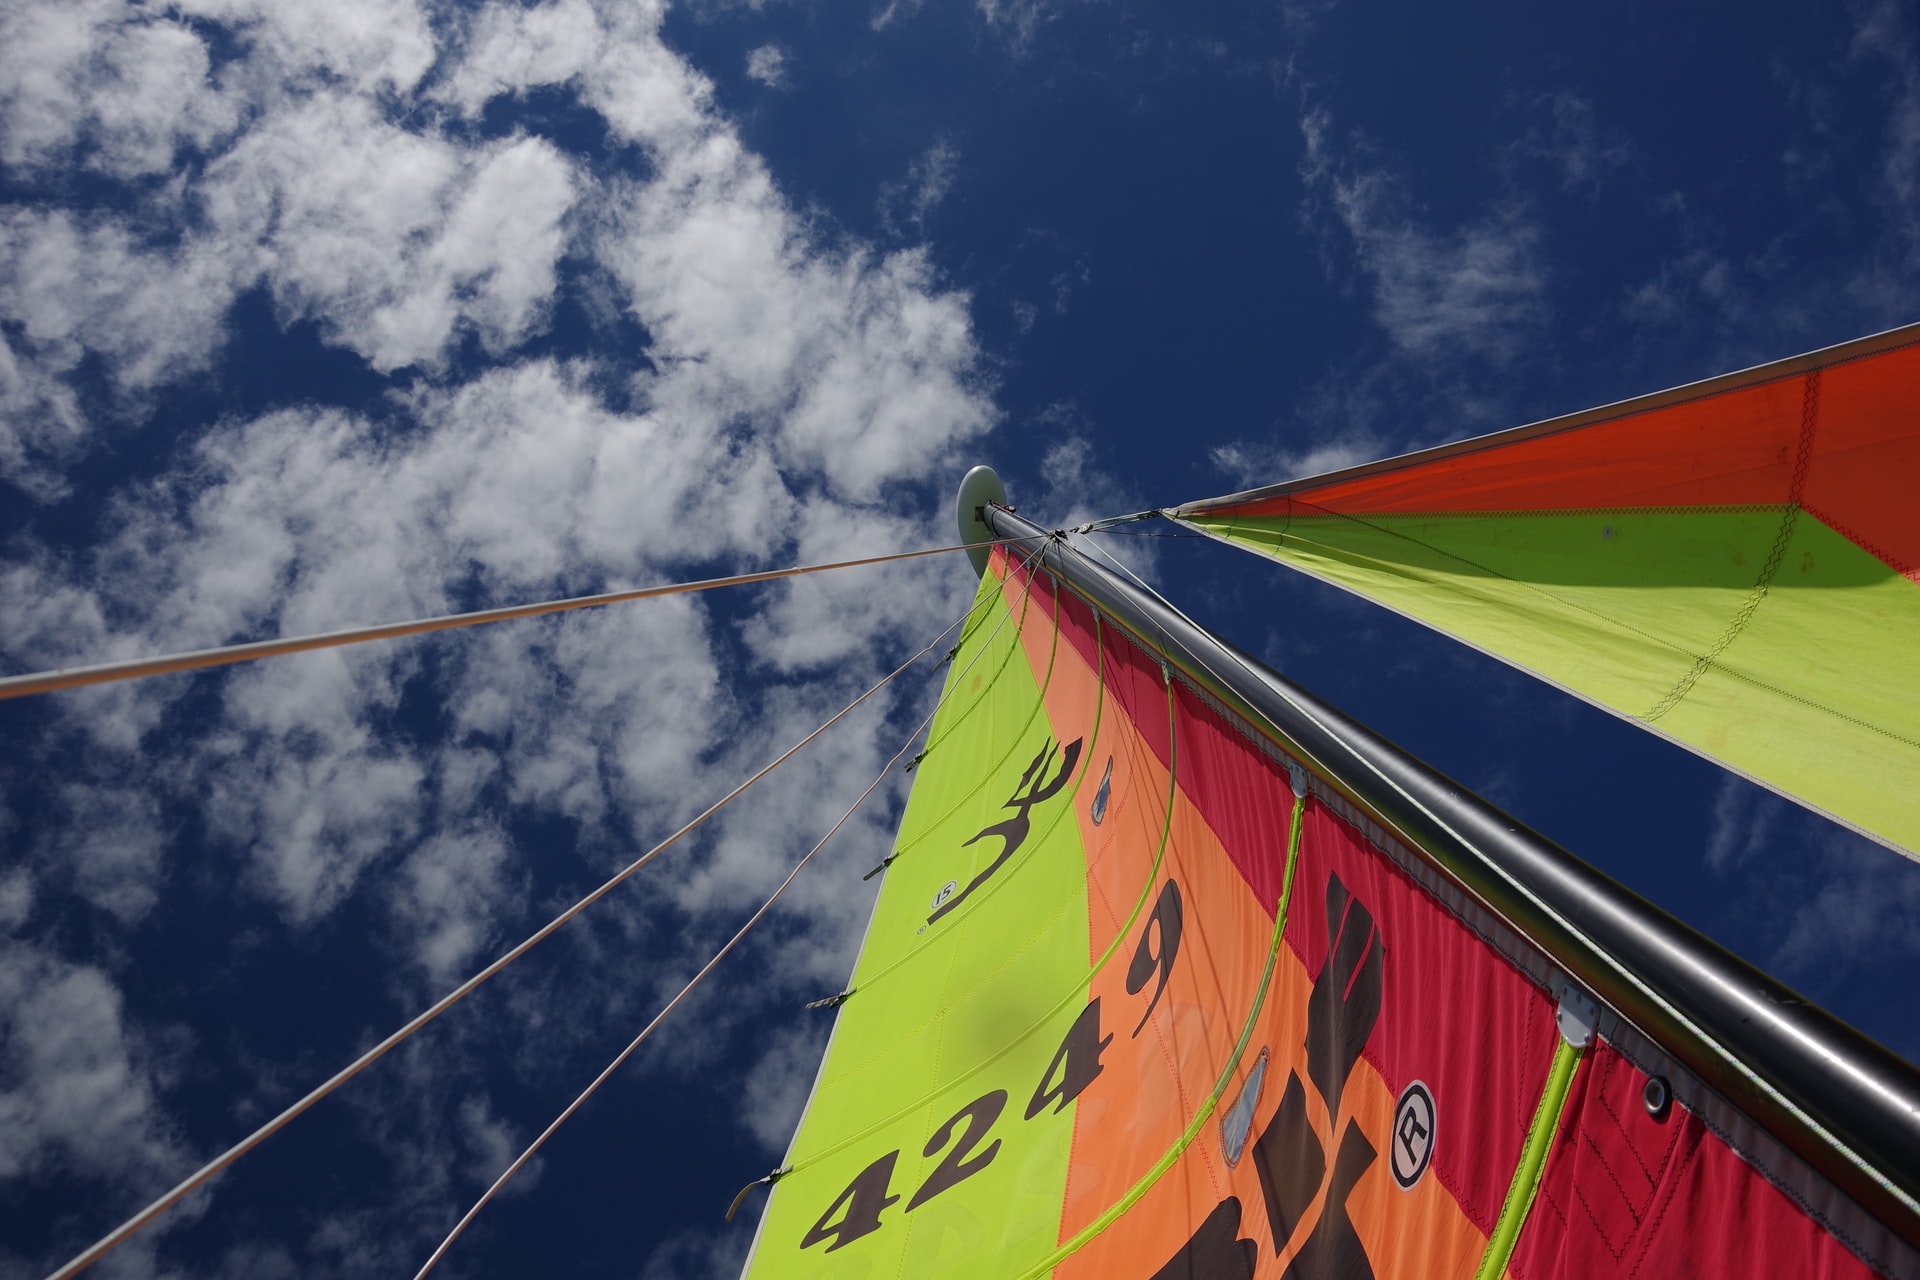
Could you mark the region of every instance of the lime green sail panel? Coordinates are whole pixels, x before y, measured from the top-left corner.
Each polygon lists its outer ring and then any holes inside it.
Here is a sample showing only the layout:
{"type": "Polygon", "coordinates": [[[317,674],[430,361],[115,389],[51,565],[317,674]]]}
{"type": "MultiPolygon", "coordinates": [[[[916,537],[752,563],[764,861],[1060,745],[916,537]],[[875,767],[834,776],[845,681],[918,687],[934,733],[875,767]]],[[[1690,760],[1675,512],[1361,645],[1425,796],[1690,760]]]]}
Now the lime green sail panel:
{"type": "Polygon", "coordinates": [[[1042,706],[1048,663],[1034,664],[1021,644],[1021,617],[1031,602],[988,573],[950,672],[863,949],[808,1108],[765,1212],[747,1274],[754,1277],[972,1276],[1019,1273],[1055,1250],[1073,1133],[1073,1106],[1056,1098],[1022,1121],[1034,1091],[1084,1012],[1089,979],[1086,862],[1071,803],[1089,765],[1094,726],[1062,743],[1042,706]],[[1002,1120],[1018,1121],[1018,1144],[984,1136],[1002,1120]]]}
{"type": "Polygon", "coordinates": [[[1920,458],[1920,326],[1704,384],[1452,446],[1179,508],[1176,519],[1377,601],[1634,720],[1915,857],[1920,853],[1920,507],[1907,493],[1920,458]]]}
{"type": "Polygon", "coordinates": [[[1920,684],[1912,672],[1920,621],[1920,588],[1815,519],[1797,520],[1763,604],[1741,620],[1754,593],[1754,567],[1764,562],[1780,527],[1778,511],[1674,513],[1621,510],[1573,515],[1294,517],[1284,529],[1264,520],[1200,521],[1209,530],[1396,609],[1649,725],[1906,849],[1920,848],[1920,816],[1911,781],[1920,776],[1920,684]],[[1737,638],[1720,645],[1739,619],[1737,638]]]}

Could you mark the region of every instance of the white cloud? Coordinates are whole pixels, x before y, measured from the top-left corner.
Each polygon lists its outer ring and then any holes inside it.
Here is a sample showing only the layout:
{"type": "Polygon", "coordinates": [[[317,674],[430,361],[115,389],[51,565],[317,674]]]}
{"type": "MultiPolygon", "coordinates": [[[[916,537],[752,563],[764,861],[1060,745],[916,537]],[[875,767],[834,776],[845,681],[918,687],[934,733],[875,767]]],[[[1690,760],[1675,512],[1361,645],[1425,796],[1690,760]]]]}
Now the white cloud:
{"type": "Polygon", "coordinates": [[[1787,975],[1831,981],[1836,968],[1911,962],[1920,958],[1920,879],[1900,855],[1845,833],[1833,832],[1812,845],[1818,854],[1817,874],[1796,901],[1790,924],[1768,963],[1787,975]]]}
{"type": "Polygon", "coordinates": [[[1031,47],[1032,42],[1042,25],[1053,20],[1058,15],[1054,0],[975,0],[976,9],[991,28],[1005,38],[1016,52],[1023,52],[1031,47]]]}
{"type": "Polygon", "coordinates": [[[784,1151],[796,1127],[815,1078],[817,1067],[827,1043],[826,1025],[823,1019],[817,1028],[803,1024],[787,1027],[772,1037],[746,1078],[743,1095],[754,1099],[756,1105],[741,1109],[741,1121],[772,1158],[777,1159],[784,1151]]]}
{"type": "Polygon", "coordinates": [[[495,4],[483,8],[474,19],[461,58],[430,90],[434,98],[450,103],[467,116],[476,116],[488,101],[498,96],[515,94],[533,86],[566,84],[593,65],[606,41],[593,5],[584,0],[561,0],[555,3],[527,7],[495,4]]]}
{"type": "Polygon", "coordinates": [[[1536,120],[1513,146],[1517,154],[1546,162],[1558,171],[1564,189],[1592,194],[1597,192],[1615,171],[1628,164],[1635,153],[1626,139],[1603,125],[1589,97],[1564,90],[1537,97],[1528,105],[1536,120]]]}
{"type": "Polygon", "coordinates": [[[437,361],[462,324],[470,325],[491,351],[510,349],[540,319],[554,286],[554,266],[564,244],[563,218],[573,201],[571,165],[545,140],[518,137],[470,150],[386,124],[369,100],[323,94],[259,123],[210,170],[203,194],[210,219],[224,242],[259,247],[267,281],[288,314],[316,316],[334,341],[360,353],[378,370],[437,361]]]}
{"type": "MultiPolygon", "coordinates": [[[[919,523],[844,506],[950,462],[950,449],[993,421],[979,388],[964,297],[940,293],[924,256],[816,244],[752,157],[710,112],[708,86],[658,45],[655,12],[562,5],[479,14],[444,91],[461,110],[553,78],[574,79],[657,157],[657,175],[595,194],[592,240],[657,345],[634,412],[605,409],[584,371],[542,360],[401,402],[401,433],[331,410],[288,410],[206,432],[185,469],[123,496],[109,537],[83,566],[41,559],[11,566],[5,594],[15,652],[41,666],[444,611],[463,581],[506,599],[669,577],[676,565],[790,554],[807,561],[935,540],[919,523]],[[657,94],[678,106],[642,109],[657,94]]],[[[546,142],[515,138],[468,149],[388,123],[370,101],[334,89],[290,99],[258,119],[210,169],[200,192],[210,230],[160,262],[222,260],[226,277],[170,290],[199,313],[163,334],[202,357],[238,279],[259,269],[288,310],[309,314],[379,368],[434,358],[462,322],[504,346],[525,332],[549,294],[575,175],[546,142]]],[[[416,646],[290,659],[223,678],[222,722],[191,753],[192,785],[213,802],[213,832],[248,855],[249,881],[299,923],[324,916],[376,861],[402,861],[423,876],[446,847],[431,844],[437,788],[460,787],[451,757],[394,740],[387,727],[421,665],[416,646]]],[[[664,602],[441,644],[466,776],[496,777],[508,798],[587,822],[642,821],[685,798],[728,705],[698,606],[664,602]],[[643,636],[650,662],[627,657],[643,636]]],[[[944,582],[912,567],[842,584],[816,580],[784,590],[744,631],[758,660],[800,674],[937,625],[944,582]]],[[[47,348],[88,330],[96,347],[141,309],[89,282],[96,266],[133,260],[127,232],[55,215],[15,217],[17,297],[38,307],[26,329],[47,348]]],[[[62,703],[103,749],[133,749],[190,682],[177,680],[62,703]]],[[[435,973],[469,951],[487,901],[423,926],[435,973]]],[[[126,377],[160,380],[168,360],[126,338],[126,377]]]]}
{"type": "Polygon", "coordinates": [[[717,1228],[708,1230],[688,1229],[677,1232],[655,1250],[640,1273],[641,1280],[678,1280],[692,1276],[718,1277],[736,1275],[744,1267],[751,1238],[751,1230],[717,1228]]]}
{"type": "Polygon", "coordinates": [[[93,145],[88,164],[124,179],[166,172],[180,146],[206,147],[237,123],[236,103],[211,82],[209,53],[196,35],[173,19],[117,0],[24,1],[0,11],[0,159],[11,165],[46,166],[83,141],[93,145]]]}
{"type": "Polygon", "coordinates": [[[360,93],[404,92],[414,87],[433,64],[435,48],[427,13],[415,0],[337,0],[321,5],[288,5],[272,0],[175,0],[180,11],[233,28],[251,48],[246,74],[270,79],[273,87],[289,87],[323,79],[343,79],[360,93]]]}
{"type": "Polygon", "coordinates": [[[878,32],[892,26],[897,20],[909,17],[918,12],[925,0],[886,0],[875,9],[870,21],[870,28],[878,32]]]}
{"type": "Polygon", "coordinates": [[[18,354],[8,336],[0,332],[0,477],[17,485],[39,502],[53,502],[69,492],[62,464],[80,451],[87,429],[74,390],[44,363],[18,354]]]}
{"type": "MultiPolygon", "coordinates": [[[[32,913],[35,891],[31,874],[24,868],[17,867],[0,876],[0,932],[14,932],[27,922],[32,913]]],[[[0,833],[4,832],[7,824],[0,822],[0,833]]]]}
{"type": "Polygon", "coordinates": [[[1872,205],[1883,221],[1885,241],[1852,283],[1852,294],[1872,306],[1890,324],[1911,320],[1914,273],[1920,270],[1920,37],[1912,26],[1910,10],[1887,0],[1862,9],[1850,51],[1854,64],[1878,64],[1885,77],[1882,93],[1887,103],[1876,188],[1871,194],[1872,205]]]}
{"type": "MultiPolygon", "coordinates": [[[[12,359],[32,359],[36,366],[14,376],[26,380],[70,373],[89,350],[105,357],[114,380],[124,392],[141,392],[206,367],[221,335],[220,320],[249,273],[248,255],[201,239],[168,246],[143,243],[132,219],[14,208],[0,215],[0,318],[19,324],[25,341],[12,359]]],[[[15,419],[15,429],[33,439],[34,427],[15,419]]]]}
{"type": "Polygon", "coordinates": [[[768,44],[756,48],[748,54],[746,65],[747,76],[752,79],[770,88],[784,88],[788,86],[786,53],[778,45],[768,44]]]}
{"type": "Polygon", "coordinates": [[[140,1037],[127,1027],[120,992],[99,968],[71,963],[31,945],[0,944],[0,1180],[31,1177],[55,1162],[86,1177],[147,1187],[159,1176],[179,1170],[187,1158],[159,1111],[152,1075],[143,1062],[140,1037]]]}
{"type": "Polygon", "coordinates": [[[1467,352],[1501,365],[1510,362],[1523,351],[1546,318],[1546,272],[1539,229],[1522,205],[1505,204],[1460,227],[1439,230],[1423,223],[1407,193],[1405,180],[1386,167],[1359,162],[1340,152],[1331,113],[1320,107],[1304,114],[1301,127],[1307,150],[1300,169],[1309,193],[1307,212],[1310,221],[1329,208],[1350,240],[1356,266],[1370,283],[1374,318],[1401,351],[1421,361],[1452,360],[1467,352]]]}
{"type": "Polygon", "coordinates": [[[136,922],[149,912],[158,899],[163,853],[170,837],[155,796],[138,788],[77,781],[60,788],[60,823],[43,834],[43,856],[57,874],[72,876],[76,893],[126,923],[136,922]]]}
{"type": "Polygon", "coordinates": [[[1331,472],[1382,456],[1379,440],[1365,432],[1295,449],[1280,441],[1242,440],[1216,446],[1209,451],[1209,462],[1226,480],[1233,492],[1331,472]]]}
{"type": "Polygon", "coordinates": [[[993,418],[976,382],[976,353],[963,296],[939,293],[928,258],[914,249],[876,259],[863,250],[827,251],[809,243],[758,161],[746,156],[731,137],[716,136],[663,162],[659,179],[609,208],[600,254],[628,290],[634,312],[656,340],[655,359],[667,367],[648,389],[661,411],[743,423],[758,433],[769,425],[781,467],[822,472],[835,495],[862,502],[874,500],[882,484],[946,461],[950,446],[983,433],[993,418]]]}
{"type": "Polygon", "coordinates": [[[959,150],[948,141],[942,140],[931,146],[911,163],[905,181],[883,184],[878,206],[883,223],[892,234],[899,234],[895,219],[901,217],[924,234],[926,219],[950,194],[958,178],[959,150]]]}
{"type": "Polygon", "coordinates": [[[1863,966],[1883,967],[1920,956],[1920,878],[1901,854],[1835,827],[1744,779],[1728,776],[1715,793],[1705,861],[1720,882],[1738,888],[1729,898],[1729,910],[1741,913],[1750,932],[1768,941],[1768,953],[1753,957],[1788,980],[1806,986],[1814,998],[1824,1000],[1847,985],[1848,975],[1863,966]]]}

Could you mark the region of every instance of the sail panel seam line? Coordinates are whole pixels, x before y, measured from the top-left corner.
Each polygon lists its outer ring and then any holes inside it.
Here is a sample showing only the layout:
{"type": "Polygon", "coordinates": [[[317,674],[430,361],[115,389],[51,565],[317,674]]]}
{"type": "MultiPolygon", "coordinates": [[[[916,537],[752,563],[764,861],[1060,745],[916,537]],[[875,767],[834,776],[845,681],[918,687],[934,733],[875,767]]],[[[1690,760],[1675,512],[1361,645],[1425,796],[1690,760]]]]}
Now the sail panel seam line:
{"type": "Polygon", "coordinates": [[[97,664],[0,678],[0,700],[128,679],[207,669],[268,657],[281,656],[384,639],[397,638],[613,604],[808,575],[838,569],[868,566],[959,551],[982,544],[964,544],[809,566],[803,566],[519,605],[272,640],[242,643],[155,657],[97,664]]]}
{"type": "Polygon", "coordinates": [[[48,1280],[67,1280],[93,1264],[187,1195],[344,1084],[591,906],[868,700],[930,652],[966,620],[964,613],[929,644],[729,793],[522,941],[355,1059],[344,1068],[198,1170],[49,1276],[48,1280]]]}
{"type": "MultiPolygon", "coordinates": [[[[1724,651],[1751,620],[1771,574],[1763,572],[1761,583],[1750,592],[1728,629],[1704,655],[1590,606],[1565,598],[1533,582],[1515,578],[1486,565],[1374,522],[1394,517],[1362,517],[1323,509],[1324,514],[1312,519],[1344,520],[1407,542],[1481,572],[1489,578],[1521,588],[1574,611],[1582,613],[1692,661],[1692,666],[1676,685],[1682,696],[1709,668],[1768,693],[1906,746],[1920,748],[1920,740],[1801,694],[1780,687],[1719,659],[1724,651]]],[[[1239,533],[1241,520],[1227,519],[1225,534],[1208,531],[1215,540],[1253,552],[1313,578],[1338,586],[1360,599],[1414,621],[1429,630],[1475,649],[1535,678],[1547,681],[1638,725],[1650,727],[1672,707],[1665,700],[1649,713],[1637,714],[1603,703],[1512,657],[1477,644],[1460,633],[1388,602],[1384,597],[1366,592],[1279,554],[1253,551],[1260,539],[1239,533]]],[[[1795,523],[1793,507],[1776,504],[1765,509],[1784,512],[1782,531],[1776,533],[1776,547],[1782,555],[1795,523]]],[[[1292,545],[1323,550],[1336,559],[1345,549],[1293,533],[1292,545]]],[[[1778,562],[1770,552],[1768,563],[1777,571],[1778,562]]],[[[1798,796],[1788,796],[1804,806],[1809,803],[1798,796]]],[[[1189,527],[1211,529],[1207,524],[1193,523],[1189,527]]],[[[1276,548],[1289,539],[1284,532],[1276,548]]]]}
{"type": "Polygon", "coordinates": [[[1796,528],[1811,462],[1817,419],[1820,376],[1818,369],[1805,374],[1801,427],[1788,496],[1776,536],[1756,582],[1720,636],[1658,704],[1638,718],[1648,722],[1657,721],[1681,701],[1747,627],[1766,596],[1782,562],[1796,528]]]}
{"type": "MultiPolygon", "coordinates": [[[[1590,604],[1581,604],[1556,594],[1534,581],[1526,581],[1503,574],[1495,568],[1463,556],[1432,544],[1411,535],[1387,528],[1382,524],[1375,524],[1374,518],[1362,518],[1356,514],[1334,510],[1321,509],[1324,515],[1316,517],[1331,520],[1346,520],[1373,532],[1384,533],[1390,537],[1396,537],[1441,557],[1449,558],[1476,570],[1495,580],[1502,581],[1538,595],[1572,610],[1596,618],[1608,626],[1614,626],[1631,635],[1636,635],[1651,645],[1667,649],[1684,658],[1692,658],[1694,664],[1686,676],[1681,676],[1675,689],[1681,689],[1680,697],[1684,697],[1687,689],[1692,689],[1694,683],[1707,672],[1707,668],[1714,668],[1727,676],[1737,676],[1747,683],[1783,699],[1787,699],[1818,711],[1822,714],[1841,720],[1891,740],[1909,747],[1920,747],[1920,744],[1904,735],[1886,727],[1843,711],[1818,701],[1773,685],[1760,678],[1718,661],[1721,652],[1730,645],[1753,616],[1753,608],[1759,607],[1759,598],[1764,596],[1764,591],[1755,586],[1755,591],[1759,591],[1759,596],[1749,593],[1746,604],[1741,604],[1740,610],[1736,610],[1736,622],[1720,635],[1720,639],[1704,654],[1697,654],[1683,645],[1678,645],[1668,639],[1636,627],[1594,607],[1590,604]]],[[[1450,629],[1439,626],[1416,614],[1395,608],[1391,612],[1397,612],[1426,628],[1471,646],[1481,652],[1493,652],[1467,641],[1450,629]]],[[[1207,525],[1180,519],[1178,524],[1188,524],[1188,528],[1198,528],[1198,530],[1207,530],[1211,538],[1231,544],[1235,539],[1235,533],[1240,527],[1240,521],[1230,518],[1223,523],[1227,528],[1225,535],[1213,532],[1207,525]]],[[[1655,709],[1642,716],[1612,708],[1620,718],[1644,725],[1650,725],[1660,716],[1664,716],[1673,707],[1664,700],[1655,709]]],[[[1784,542],[1793,529],[1793,508],[1790,504],[1784,515],[1784,528],[1786,536],[1776,532],[1776,546],[1780,551],[1780,555],[1786,555],[1786,548],[1784,542]]],[[[1322,547],[1337,554],[1340,549],[1326,543],[1318,543],[1299,533],[1293,533],[1292,542],[1305,547],[1322,547]]],[[[1289,560],[1276,556],[1272,558],[1299,572],[1304,572],[1316,580],[1335,581],[1322,574],[1316,574],[1289,560]]],[[[1531,676],[1541,677],[1536,670],[1496,652],[1495,656],[1506,664],[1531,676]]],[[[1346,587],[1346,583],[1337,583],[1364,601],[1389,608],[1374,596],[1350,587],[1346,587]]],[[[1778,561],[1768,554],[1768,563],[1778,570],[1778,561]]],[[[1296,504],[1311,508],[1312,503],[1307,503],[1302,499],[1296,499],[1296,504]]],[[[1288,528],[1292,528],[1292,518],[1288,517],[1288,528]]],[[[1770,576],[1763,575],[1763,582],[1770,580],[1770,576]]],[[[1249,537],[1243,541],[1257,541],[1249,537]]],[[[1674,697],[1671,692],[1667,697],[1674,697]]],[[[1771,510],[1781,510],[1775,507],[1771,510]]]]}

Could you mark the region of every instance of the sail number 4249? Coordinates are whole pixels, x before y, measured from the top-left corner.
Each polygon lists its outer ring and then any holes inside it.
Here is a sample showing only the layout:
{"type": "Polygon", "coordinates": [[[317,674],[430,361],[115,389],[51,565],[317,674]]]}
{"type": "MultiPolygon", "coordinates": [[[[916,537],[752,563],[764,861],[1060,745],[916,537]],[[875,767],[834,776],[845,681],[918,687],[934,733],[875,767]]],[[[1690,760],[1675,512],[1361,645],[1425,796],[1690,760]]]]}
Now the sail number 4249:
{"type": "MultiPolygon", "coordinates": [[[[924,1159],[946,1154],[907,1201],[907,1213],[989,1166],[1003,1145],[999,1138],[982,1145],[1010,1101],[1008,1091],[998,1088],[971,1101],[933,1131],[922,1150],[924,1159]]],[[[838,1195],[800,1241],[803,1250],[829,1240],[829,1253],[882,1228],[881,1214],[901,1199],[892,1189],[892,1180],[901,1151],[895,1148],[869,1164],[838,1195]]],[[[1036,1085],[1023,1117],[1030,1121],[1049,1108],[1058,1114],[1102,1073],[1101,1056],[1114,1038],[1100,1033],[1100,997],[1093,998],[1074,1021],[1036,1085]]],[[[1168,879],[1142,929],[1127,977],[1128,993],[1137,995],[1157,973],[1158,981],[1134,1036],[1139,1034],[1162,994],[1180,944],[1182,905],[1177,883],[1168,879]]]]}

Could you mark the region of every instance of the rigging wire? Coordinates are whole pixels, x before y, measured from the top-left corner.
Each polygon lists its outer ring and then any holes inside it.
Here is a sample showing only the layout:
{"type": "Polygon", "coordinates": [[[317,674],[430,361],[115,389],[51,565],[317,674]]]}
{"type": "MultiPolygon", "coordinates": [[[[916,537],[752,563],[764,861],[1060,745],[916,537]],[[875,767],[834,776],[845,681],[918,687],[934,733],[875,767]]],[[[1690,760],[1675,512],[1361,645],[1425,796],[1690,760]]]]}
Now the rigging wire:
{"type": "Polygon", "coordinates": [[[548,937],[707,820],[939,646],[967,618],[964,614],[922,649],[786,751],[735,787],[732,791],[512,948],[287,1108],[201,1168],[53,1273],[47,1280],[66,1280],[86,1269],[204,1183],[376,1061],[548,937]]]}
{"type": "Polygon", "coordinates": [[[1173,534],[1114,528],[1095,528],[1085,532],[1107,535],[1113,535],[1148,538],[1155,538],[1179,540],[1211,540],[1208,535],[1187,533],[1173,534]]]}
{"type": "MultiPolygon", "coordinates": [[[[498,1177],[463,1216],[419,1269],[413,1280],[423,1280],[482,1209],[547,1141],[607,1080],[768,912],[810,861],[829,842],[885,780],[947,702],[945,692],[864,791],[810,850],[794,866],[786,878],[731,938],[712,957],[583,1091],[544,1129],[498,1177]]],[[[949,627],[941,639],[954,628],[949,627]]]]}
{"type": "Polygon", "coordinates": [[[153,675],[206,669],[257,659],[555,613],[728,586],[756,583],[846,568],[875,565],[991,545],[983,541],[816,565],[795,567],[489,609],[404,622],[382,624],[303,636],[230,645],[149,658],[113,662],[0,678],[0,700],[153,675]]]}

